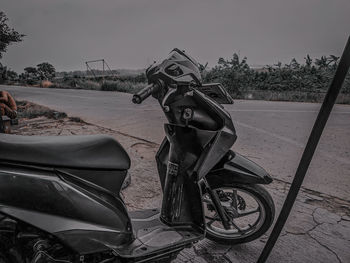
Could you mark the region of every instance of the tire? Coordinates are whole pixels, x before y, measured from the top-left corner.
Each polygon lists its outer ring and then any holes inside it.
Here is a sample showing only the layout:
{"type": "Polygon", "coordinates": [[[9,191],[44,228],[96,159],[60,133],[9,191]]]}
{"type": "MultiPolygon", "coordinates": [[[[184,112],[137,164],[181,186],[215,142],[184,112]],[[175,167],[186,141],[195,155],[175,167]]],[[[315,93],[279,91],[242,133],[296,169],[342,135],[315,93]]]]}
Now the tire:
{"type": "MultiPolygon", "coordinates": [[[[222,228],[212,226],[213,222],[209,227],[209,222],[206,221],[206,237],[215,242],[226,245],[231,245],[244,243],[252,241],[260,237],[269,229],[273,222],[275,214],[275,207],[271,196],[261,185],[247,185],[241,184],[225,183],[227,184],[215,185],[211,185],[212,191],[220,191],[216,193],[225,193],[221,195],[229,194],[221,189],[235,189],[237,194],[241,192],[246,194],[256,201],[259,207],[259,211],[254,213],[259,213],[259,218],[258,216],[259,223],[253,226],[248,224],[248,230],[251,226],[251,230],[244,234],[240,233],[235,233],[231,230],[225,230],[217,216],[216,217],[215,223],[221,224],[222,228]],[[223,234],[226,231],[228,233],[223,234]]],[[[207,198],[208,194],[204,192],[203,198],[205,210],[211,206],[212,213],[216,213],[212,204],[207,198]]],[[[238,195],[236,199],[240,200],[240,205],[242,205],[242,197],[238,195]]],[[[238,218],[244,222],[243,216],[238,218]]],[[[245,217],[252,216],[255,214],[253,213],[246,216],[245,217]]],[[[214,221],[212,216],[210,221],[214,221]]],[[[232,222],[237,219],[234,217],[232,222]]],[[[234,231],[240,232],[238,229],[234,231]]]]}

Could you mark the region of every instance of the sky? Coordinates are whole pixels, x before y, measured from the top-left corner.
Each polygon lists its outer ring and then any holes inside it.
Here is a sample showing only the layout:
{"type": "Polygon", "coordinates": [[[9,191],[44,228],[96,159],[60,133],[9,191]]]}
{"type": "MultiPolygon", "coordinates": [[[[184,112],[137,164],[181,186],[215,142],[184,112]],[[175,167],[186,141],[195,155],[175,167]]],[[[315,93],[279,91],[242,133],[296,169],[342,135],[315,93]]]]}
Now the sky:
{"type": "Polygon", "coordinates": [[[234,52],[247,57],[250,65],[274,64],[280,61],[286,64],[294,57],[301,62],[307,53],[314,57],[333,54],[340,55],[350,34],[350,0],[222,0],[70,0],[1,0],[0,9],[8,16],[10,26],[26,35],[22,43],[11,45],[0,62],[21,73],[25,67],[36,65],[42,62],[50,62],[58,71],[85,70],[85,61],[104,58],[111,68],[138,69],[146,67],[155,60],[164,59],[173,48],[183,49],[203,64],[208,63],[209,67],[214,67],[219,57],[230,58],[234,52]]]}

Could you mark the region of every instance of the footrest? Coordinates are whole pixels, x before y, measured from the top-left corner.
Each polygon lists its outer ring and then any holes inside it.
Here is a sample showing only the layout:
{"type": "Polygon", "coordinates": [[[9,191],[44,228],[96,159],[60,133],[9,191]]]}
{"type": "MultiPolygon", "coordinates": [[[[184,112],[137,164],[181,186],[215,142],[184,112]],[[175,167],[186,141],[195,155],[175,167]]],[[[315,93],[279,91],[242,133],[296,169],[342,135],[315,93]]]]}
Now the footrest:
{"type": "Polygon", "coordinates": [[[160,213],[158,209],[147,209],[149,210],[137,211],[130,213],[134,234],[136,239],[130,244],[126,246],[117,249],[117,253],[122,257],[127,258],[133,258],[137,261],[145,259],[149,260],[159,256],[173,253],[179,251],[197,241],[201,239],[203,235],[190,226],[184,226],[170,227],[161,222],[159,218],[160,213]]]}

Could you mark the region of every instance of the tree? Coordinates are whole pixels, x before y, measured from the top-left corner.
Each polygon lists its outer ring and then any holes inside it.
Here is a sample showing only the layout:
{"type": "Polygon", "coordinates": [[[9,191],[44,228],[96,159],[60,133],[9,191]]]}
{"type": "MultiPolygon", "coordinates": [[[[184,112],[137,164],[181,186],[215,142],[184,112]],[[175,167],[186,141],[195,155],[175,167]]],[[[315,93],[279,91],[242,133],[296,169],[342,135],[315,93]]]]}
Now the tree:
{"type": "Polygon", "coordinates": [[[1,84],[6,82],[7,81],[14,81],[18,79],[18,74],[14,71],[5,66],[3,66],[0,62],[0,82],[1,84]]]}
{"type": "Polygon", "coordinates": [[[18,80],[18,74],[14,71],[10,69],[8,69],[7,72],[7,79],[13,81],[18,80]]]}
{"type": "Polygon", "coordinates": [[[312,60],[310,56],[307,54],[308,55],[304,58],[305,60],[305,65],[307,68],[311,68],[312,64],[312,60]]]}
{"type": "Polygon", "coordinates": [[[54,77],[55,75],[55,70],[54,66],[47,62],[45,62],[38,64],[37,67],[38,72],[42,80],[43,79],[50,79],[54,77]]]}
{"type": "Polygon", "coordinates": [[[4,83],[4,82],[6,79],[6,75],[7,67],[3,66],[0,62],[0,84],[4,83]]]}
{"type": "MultiPolygon", "coordinates": [[[[296,59],[292,59],[290,63],[284,65],[280,62],[272,66],[267,65],[265,68],[257,70],[250,69],[244,57],[241,61],[237,54],[233,54],[232,58],[228,59],[223,58],[219,58],[217,65],[207,72],[203,80],[206,82],[220,82],[225,86],[230,94],[238,98],[243,98],[247,91],[256,90],[269,90],[275,92],[282,92],[289,91],[298,92],[292,96],[301,96],[297,93],[304,92],[310,95],[312,99],[313,93],[318,93],[326,91],[334,75],[338,63],[339,57],[332,55],[314,59],[307,55],[304,63],[299,63],[296,59]]],[[[350,72],[346,78],[342,93],[350,94],[350,72]]]]}
{"type": "Polygon", "coordinates": [[[28,67],[24,68],[25,73],[30,74],[36,75],[38,72],[36,68],[34,67],[28,67]]]}
{"type": "Polygon", "coordinates": [[[315,61],[315,65],[318,66],[319,69],[326,68],[327,68],[328,64],[328,60],[326,56],[321,56],[321,58],[320,59],[316,59],[315,61]]]}
{"type": "Polygon", "coordinates": [[[338,61],[340,57],[339,56],[331,55],[328,58],[328,66],[333,67],[331,68],[336,69],[338,64],[338,61]]]}
{"type": "Polygon", "coordinates": [[[290,63],[289,66],[290,68],[296,70],[300,68],[300,65],[295,58],[293,58],[290,63]]]}
{"type": "Polygon", "coordinates": [[[211,82],[219,82],[226,86],[228,90],[231,94],[242,94],[250,87],[251,81],[255,75],[254,71],[250,69],[249,65],[247,63],[247,59],[245,56],[241,61],[238,54],[234,53],[231,59],[227,60],[223,58],[219,58],[217,67],[216,66],[205,75],[204,81],[211,82]]]}
{"type": "Polygon", "coordinates": [[[36,79],[38,76],[38,72],[37,68],[33,67],[26,67],[25,69],[24,67],[25,75],[22,77],[25,77],[25,79],[36,79]]]}
{"type": "Polygon", "coordinates": [[[20,42],[24,36],[24,35],[19,33],[12,28],[10,28],[7,24],[8,19],[4,12],[0,11],[0,58],[2,58],[2,53],[6,52],[8,46],[13,43],[20,42]]]}

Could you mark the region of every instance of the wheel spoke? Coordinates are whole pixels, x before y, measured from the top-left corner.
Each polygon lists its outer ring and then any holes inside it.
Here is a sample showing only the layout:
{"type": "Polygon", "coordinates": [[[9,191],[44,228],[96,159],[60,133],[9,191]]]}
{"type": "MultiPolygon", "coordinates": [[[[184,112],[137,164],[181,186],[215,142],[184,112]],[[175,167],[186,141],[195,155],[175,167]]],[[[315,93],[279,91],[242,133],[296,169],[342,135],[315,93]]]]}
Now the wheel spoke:
{"type": "Polygon", "coordinates": [[[237,194],[237,190],[235,189],[232,190],[233,198],[232,203],[233,207],[237,210],[238,198],[237,194]]]}
{"type": "Polygon", "coordinates": [[[259,212],[260,212],[260,208],[259,207],[253,210],[247,211],[240,213],[237,214],[239,215],[234,218],[238,218],[253,214],[259,212]]]}
{"type": "Polygon", "coordinates": [[[208,219],[210,219],[209,223],[208,221],[207,224],[210,228],[212,224],[216,221],[221,221],[218,216],[216,212],[213,217],[208,216],[204,216],[208,219]]]}
{"type": "Polygon", "coordinates": [[[207,221],[207,226],[210,227],[211,227],[211,226],[215,221],[216,220],[212,220],[208,222],[207,221]]]}
{"type": "Polygon", "coordinates": [[[218,217],[214,217],[206,216],[204,217],[213,221],[221,221],[218,217]]]}
{"type": "Polygon", "coordinates": [[[234,221],[232,218],[231,222],[234,227],[235,228],[239,231],[238,232],[242,233],[244,231],[239,227],[238,226],[234,221]]]}

